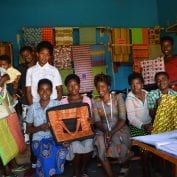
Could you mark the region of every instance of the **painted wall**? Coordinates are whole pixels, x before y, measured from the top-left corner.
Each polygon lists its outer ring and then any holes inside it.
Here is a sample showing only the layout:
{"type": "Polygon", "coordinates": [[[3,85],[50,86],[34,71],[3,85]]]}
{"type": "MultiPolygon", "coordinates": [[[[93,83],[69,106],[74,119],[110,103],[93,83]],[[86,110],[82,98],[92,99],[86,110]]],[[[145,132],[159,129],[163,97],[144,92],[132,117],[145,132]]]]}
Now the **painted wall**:
{"type": "MultiPolygon", "coordinates": [[[[19,48],[17,42],[16,35],[21,33],[21,28],[25,26],[29,27],[48,26],[100,26],[123,27],[143,27],[154,26],[158,24],[157,5],[156,0],[114,0],[91,0],[87,1],[81,0],[41,0],[43,1],[37,0],[6,0],[0,2],[0,19],[1,23],[0,32],[0,41],[9,41],[13,42],[14,46],[14,51],[15,57],[14,64],[16,65],[18,62],[18,52],[19,48]]],[[[123,69],[123,73],[129,74],[131,71],[131,67],[127,68],[127,66],[124,68],[119,70],[118,73],[115,73],[116,83],[120,76],[120,80],[125,79],[124,74],[120,73],[123,69]]],[[[126,80],[124,84],[120,85],[113,89],[121,89],[127,85],[126,80]]],[[[109,72],[111,71],[110,66],[111,61],[109,61],[109,72]]]]}

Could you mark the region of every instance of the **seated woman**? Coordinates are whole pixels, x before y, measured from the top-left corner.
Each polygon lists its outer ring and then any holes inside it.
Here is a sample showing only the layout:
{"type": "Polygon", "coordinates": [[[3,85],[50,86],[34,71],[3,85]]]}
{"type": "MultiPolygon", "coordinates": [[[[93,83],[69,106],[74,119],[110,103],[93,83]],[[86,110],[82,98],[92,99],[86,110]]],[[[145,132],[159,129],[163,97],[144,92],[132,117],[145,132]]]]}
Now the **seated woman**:
{"type": "MultiPolygon", "coordinates": [[[[89,160],[91,156],[91,152],[93,151],[93,139],[84,139],[86,140],[78,141],[74,141],[70,144],[69,151],[69,152],[66,158],[68,159],[66,160],[72,160],[73,164],[74,172],[74,176],[77,177],[88,177],[87,173],[86,172],[86,168],[88,161],[89,160]]],[[[80,79],[77,75],[73,74],[71,74],[67,76],[65,80],[65,86],[67,87],[68,93],[68,97],[65,98],[61,100],[62,104],[77,103],[81,102],[88,103],[90,106],[91,109],[91,102],[90,98],[86,96],[82,96],[79,92],[80,88],[80,79]]]]}
{"type": "Polygon", "coordinates": [[[61,103],[57,100],[50,100],[50,96],[52,92],[52,83],[50,80],[46,79],[41,79],[38,83],[38,93],[40,97],[40,98],[39,102],[35,102],[30,106],[28,111],[26,120],[27,124],[27,130],[26,128],[27,133],[31,133],[33,134],[32,143],[32,148],[35,156],[37,157],[36,174],[35,176],[38,177],[40,176],[47,177],[55,176],[64,172],[64,166],[65,158],[67,153],[67,149],[65,147],[58,145],[56,145],[53,139],[48,122],[47,121],[46,114],[46,110],[52,107],[59,105],[61,103]]]}
{"type": "Polygon", "coordinates": [[[97,98],[93,99],[93,107],[94,121],[96,128],[96,132],[95,141],[94,143],[96,147],[98,152],[98,156],[100,160],[102,165],[105,170],[108,177],[113,177],[113,173],[108,159],[107,157],[109,156],[117,158],[121,161],[126,161],[130,143],[130,142],[128,129],[125,123],[126,121],[126,110],[125,106],[124,101],[121,94],[115,95],[117,94],[111,94],[110,95],[109,90],[111,83],[111,81],[110,76],[103,74],[99,74],[95,76],[94,80],[94,84],[100,96],[97,98]]]}
{"type": "Polygon", "coordinates": [[[147,100],[147,96],[148,92],[143,89],[144,80],[141,74],[137,73],[133,73],[129,75],[128,80],[130,87],[131,85],[131,90],[128,94],[126,99],[126,103],[127,117],[128,117],[131,136],[137,136],[144,135],[148,133],[150,133],[152,127],[151,122],[151,118],[149,114],[149,112],[147,100]]]}

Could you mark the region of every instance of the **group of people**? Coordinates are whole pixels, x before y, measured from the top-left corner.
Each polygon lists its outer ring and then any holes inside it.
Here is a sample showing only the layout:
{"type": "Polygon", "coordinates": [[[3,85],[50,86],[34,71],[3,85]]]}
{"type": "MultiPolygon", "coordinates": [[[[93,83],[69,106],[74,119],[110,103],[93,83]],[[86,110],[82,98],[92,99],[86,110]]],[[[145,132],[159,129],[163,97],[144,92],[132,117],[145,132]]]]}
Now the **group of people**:
{"type": "MultiPolygon", "coordinates": [[[[48,41],[43,41],[38,44],[35,52],[31,47],[27,46],[21,48],[20,53],[21,57],[25,60],[25,63],[18,66],[17,69],[13,68],[9,60],[5,60],[6,56],[0,56],[0,63],[1,71],[0,80],[0,93],[2,94],[5,85],[7,85],[7,89],[11,94],[15,101],[18,98],[21,104],[19,114],[26,123],[26,128],[25,133],[30,134],[30,140],[31,150],[35,157],[31,160],[35,165],[36,176],[42,176],[47,177],[61,175],[64,171],[64,164],[66,159],[72,161],[74,171],[73,172],[73,177],[88,177],[87,170],[87,165],[92,155],[92,152],[95,151],[108,177],[114,177],[109,160],[109,157],[117,158],[121,164],[129,161],[131,144],[130,137],[133,136],[150,134],[153,127],[153,122],[157,108],[160,103],[162,94],[177,95],[177,92],[169,87],[175,83],[170,81],[170,78],[167,72],[160,72],[155,75],[155,81],[158,88],[149,92],[143,89],[144,81],[142,75],[138,73],[133,73],[129,75],[128,80],[131,90],[124,101],[122,94],[110,93],[111,81],[110,75],[99,74],[94,77],[94,84],[99,96],[92,99],[80,93],[80,78],[75,74],[71,74],[66,77],[64,83],[67,88],[68,93],[67,97],[63,97],[62,88],[62,79],[58,70],[53,66],[49,62],[53,56],[53,47],[48,41]],[[65,142],[61,145],[57,145],[52,134],[50,126],[47,120],[46,113],[49,108],[63,104],[78,103],[80,102],[88,103],[92,114],[90,122],[94,125],[94,130],[95,134],[93,138],[88,138],[71,142],[65,142]],[[8,67],[4,67],[4,62],[8,62],[8,67]],[[8,87],[9,83],[13,85],[8,87]]],[[[169,38],[163,41],[162,50],[167,58],[167,70],[173,56],[169,56],[169,48],[174,44],[169,38]]]]}

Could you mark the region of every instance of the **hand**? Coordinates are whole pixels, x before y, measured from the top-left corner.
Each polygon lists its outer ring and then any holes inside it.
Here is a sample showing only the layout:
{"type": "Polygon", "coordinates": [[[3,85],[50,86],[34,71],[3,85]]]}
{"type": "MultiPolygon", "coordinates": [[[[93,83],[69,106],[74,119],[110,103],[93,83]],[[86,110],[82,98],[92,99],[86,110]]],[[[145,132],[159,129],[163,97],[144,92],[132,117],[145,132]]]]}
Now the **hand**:
{"type": "Polygon", "coordinates": [[[148,123],[150,124],[144,124],[143,127],[147,132],[151,132],[153,128],[152,125],[153,124],[148,123]]]}
{"type": "Polygon", "coordinates": [[[45,131],[49,130],[49,124],[47,123],[43,123],[45,124],[40,125],[40,129],[43,131],[45,131]]]}
{"type": "Polygon", "coordinates": [[[108,147],[110,143],[111,138],[111,134],[107,129],[104,135],[105,142],[105,146],[108,147]]]}
{"type": "Polygon", "coordinates": [[[68,142],[64,142],[61,144],[65,147],[69,147],[70,145],[70,143],[68,142]]]}

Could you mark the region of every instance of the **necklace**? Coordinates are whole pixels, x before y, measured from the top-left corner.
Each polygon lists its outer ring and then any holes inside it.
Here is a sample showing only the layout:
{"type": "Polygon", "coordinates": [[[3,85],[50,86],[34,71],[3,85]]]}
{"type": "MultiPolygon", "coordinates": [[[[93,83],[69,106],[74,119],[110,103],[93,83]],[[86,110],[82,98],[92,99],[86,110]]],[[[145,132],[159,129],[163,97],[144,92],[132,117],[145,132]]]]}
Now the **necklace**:
{"type": "MultiPolygon", "coordinates": [[[[103,109],[106,119],[106,120],[108,131],[111,131],[111,128],[109,120],[105,109],[104,103],[102,100],[102,105],[103,109]]],[[[107,105],[110,105],[111,117],[111,121],[113,116],[112,113],[113,115],[112,110],[112,97],[110,93],[110,103],[107,105]]]]}

